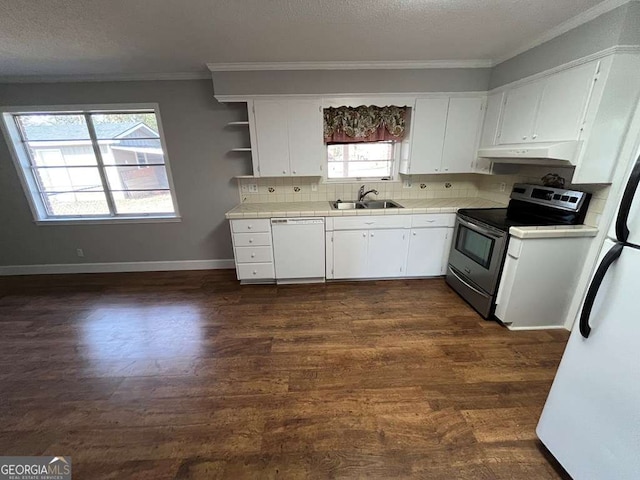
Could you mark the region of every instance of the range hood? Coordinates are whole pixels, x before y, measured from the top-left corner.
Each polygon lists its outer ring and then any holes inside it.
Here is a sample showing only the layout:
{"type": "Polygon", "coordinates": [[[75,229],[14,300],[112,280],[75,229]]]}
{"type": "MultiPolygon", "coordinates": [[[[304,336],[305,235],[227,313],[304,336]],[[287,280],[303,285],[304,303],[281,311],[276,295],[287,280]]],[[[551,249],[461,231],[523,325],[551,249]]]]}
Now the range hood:
{"type": "Polygon", "coordinates": [[[478,157],[491,159],[493,162],[502,163],[532,164],[543,165],[574,165],[580,146],[581,141],[565,141],[561,142],[537,143],[504,145],[481,148],[478,151],[478,157]]]}

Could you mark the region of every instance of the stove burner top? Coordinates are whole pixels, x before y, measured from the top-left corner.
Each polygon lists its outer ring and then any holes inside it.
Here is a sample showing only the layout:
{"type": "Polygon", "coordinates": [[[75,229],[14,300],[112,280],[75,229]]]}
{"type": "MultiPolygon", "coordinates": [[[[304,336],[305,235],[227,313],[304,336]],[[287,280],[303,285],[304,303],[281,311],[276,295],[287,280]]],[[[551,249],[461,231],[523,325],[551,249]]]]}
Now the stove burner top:
{"type": "Polygon", "coordinates": [[[487,208],[483,209],[460,209],[458,213],[469,218],[476,220],[505,232],[508,232],[511,226],[534,226],[557,225],[568,224],[573,223],[557,217],[547,217],[530,213],[520,212],[515,218],[507,208],[487,208]]]}

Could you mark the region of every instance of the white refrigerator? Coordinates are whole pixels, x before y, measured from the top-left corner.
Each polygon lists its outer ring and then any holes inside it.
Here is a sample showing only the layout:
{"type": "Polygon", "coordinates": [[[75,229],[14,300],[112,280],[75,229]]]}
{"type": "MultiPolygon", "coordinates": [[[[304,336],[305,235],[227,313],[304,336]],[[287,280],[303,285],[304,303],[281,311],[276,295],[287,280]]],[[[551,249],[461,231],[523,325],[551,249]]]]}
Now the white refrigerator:
{"type": "Polygon", "coordinates": [[[640,157],[631,169],[618,209],[617,216],[602,247],[598,266],[590,284],[579,318],[578,324],[574,327],[537,427],[537,435],[574,480],[640,480],[640,190],[640,157]]]}

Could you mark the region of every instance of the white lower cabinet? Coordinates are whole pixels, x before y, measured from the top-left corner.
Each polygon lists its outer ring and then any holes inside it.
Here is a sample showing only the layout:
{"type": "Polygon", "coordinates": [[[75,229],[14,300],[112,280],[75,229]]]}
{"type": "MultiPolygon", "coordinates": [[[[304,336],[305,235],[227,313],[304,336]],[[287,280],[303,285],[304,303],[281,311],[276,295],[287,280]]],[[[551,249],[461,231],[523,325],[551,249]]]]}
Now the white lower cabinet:
{"type": "Polygon", "coordinates": [[[272,246],[272,237],[270,219],[253,219],[251,220],[230,220],[236,267],[237,278],[244,282],[265,282],[272,281],[275,277],[272,246]]]}
{"type": "MultiPolygon", "coordinates": [[[[326,279],[367,279],[440,276],[444,274],[449,252],[455,218],[455,214],[417,214],[413,215],[384,215],[329,217],[325,218],[326,241],[326,279]]],[[[274,266],[273,237],[275,231],[268,219],[254,220],[231,220],[236,268],[238,279],[244,282],[273,282],[279,274],[274,266]]]]}
{"type": "Polygon", "coordinates": [[[451,242],[452,228],[443,227],[439,228],[415,228],[411,230],[407,259],[406,276],[437,276],[444,275],[448,258],[449,247],[451,242]]]}
{"type": "Polygon", "coordinates": [[[334,231],[333,236],[333,275],[335,279],[362,278],[377,278],[398,277],[404,275],[406,254],[408,245],[408,230],[402,229],[380,229],[376,230],[356,230],[334,231]]]}
{"type": "Polygon", "coordinates": [[[341,278],[365,278],[368,276],[367,265],[368,230],[357,231],[338,231],[333,233],[333,277],[338,279],[341,278]]]}
{"type": "Polygon", "coordinates": [[[443,275],[447,261],[455,219],[455,214],[419,214],[415,215],[375,216],[327,218],[327,279],[347,279],[410,277],[437,276],[443,275]]]}

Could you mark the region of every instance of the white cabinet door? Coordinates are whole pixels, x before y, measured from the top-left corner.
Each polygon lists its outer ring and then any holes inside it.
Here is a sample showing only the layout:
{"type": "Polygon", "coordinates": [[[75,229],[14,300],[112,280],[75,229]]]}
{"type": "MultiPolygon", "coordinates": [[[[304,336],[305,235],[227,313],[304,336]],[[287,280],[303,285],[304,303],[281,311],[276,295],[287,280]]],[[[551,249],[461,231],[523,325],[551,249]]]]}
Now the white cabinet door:
{"type": "Polygon", "coordinates": [[[505,94],[503,91],[489,95],[487,98],[487,106],[486,106],[480,142],[480,147],[496,146],[500,115],[505,94]]]}
{"type": "Polygon", "coordinates": [[[333,234],[333,260],[334,278],[338,279],[355,278],[365,278],[369,276],[367,270],[367,256],[368,234],[368,230],[357,230],[355,231],[335,231],[333,234]]]}
{"type": "Polygon", "coordinates": [[[319,102],[303,100],[289,100],[288,105],[289,152],[290,160],[290,172],[292,176],[322,176],[322,165],[326,156],[324,147],[323,134],[323,120],[319,102]]]}
{"type": "Polygon", "coordinates": [[[449,98],[430,98],[428,99],[417,99],[415,104],[411,127],[412,135],[410,154],[410,160],[402,173],[409,174],[426,174],[439,172],[441,167],[449,98]]]}
{"type": "Polygon", "coordinates": [[[537,142],[544,142],[570,140],[577,140],[580,134],[580,130],[590,96],[598,62],[594,62],[572,68],[549,77],[545,81],[532,139],[537,142]]]}
{"type": "Polygon", "coordinates": [[[449,102],[445,137],[443,150],[441,171],[449,173],[467,173],[473,171],[473,163],[476,158],[478,139],[482,116],[483,97],[463,98],[452,97],[449,102]]]}
{"type": "Polygon", "coordinates": [[[409,230],[401,229],[390,229],[386,230],[368,230],[368,277],[375,278],[394,277],[405,276],[404,271],[408,245],[408,238],[409,230]]]}
{"type": "Polygon", "coordinates": [[[257,150],[258,162],[261,176],[290,176],[289,167],[288,107],[286,101],[271,101],[261,100],[254,102],[255,124],[257,150]]]}
{"type": "Polygon", "coordinates": [[[499,144],[505,144],[522,143],[531,141],[538,105],[543,86],[541,81],[536,81],[516,88],[507,92],[501,125],[502,126],[499,138],[499,144]]]}
{"type": "Polygon", "coordinates": [[[452,229],[446,228],[419,228],[411,230],[407,260],[406,272],[407,276],[437,276],[445,274],[444,269],[447,259],[445,258],[448,251],[447,247],[450,242],[449,233],[452,229]]]}

